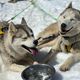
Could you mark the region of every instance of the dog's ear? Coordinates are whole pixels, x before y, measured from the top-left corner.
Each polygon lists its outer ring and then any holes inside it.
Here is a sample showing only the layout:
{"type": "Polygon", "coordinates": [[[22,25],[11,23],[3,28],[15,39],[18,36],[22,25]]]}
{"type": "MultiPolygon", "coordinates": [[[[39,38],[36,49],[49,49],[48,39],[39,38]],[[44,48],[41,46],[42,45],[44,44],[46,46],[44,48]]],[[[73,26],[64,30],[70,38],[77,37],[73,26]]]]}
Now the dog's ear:
{"type": "Polygon", "coordinates": [[[15,33],[17,29],[16,28],[13,22],[10,22],[9,25],[9,30],[11,33],[15,33]]]}
{"type": "Polygon", "coordinates": [[[69,4],[62,13],[59,14],[62,15],[67,9],[72,8],[72,2],[69,3],[69,4]]]}
{"type": "MultiPolygon", "coordinates": [[[[30,32],[33,33],[32,29],[28,26],[26,21],[23,16],[21,23],[23,25],[25,26],[23,26],[26,31],[27,29],[27,32],[30,32]]],[[[30,34],[31,33],[29,33],[29,34],[30,34]]]]}
{"type": "Polygon", "coordinates": [[[22,19],[21,24],[24,25],[24,28],[29,28],[29,26],[28,26],[26,21],[23,16],[22,19]]]}
{"type": "Polygon", "coordinates": [[[23,26],[24,24],[24,28],[32,29],[27,25],[27,23],[26,21],[23,16],[21,23],[23,26]]]}
{"type": "Polygon", "coordinates": [[[70,2],[67,8],[68,10],[68,8],[72,8],[72,2],[70,2]]]}
{"type": "Polygon", "coordinates": [[[22,19],[21,24],[26,25],[27,25],[26,21],[23,16],[22,19]]]}

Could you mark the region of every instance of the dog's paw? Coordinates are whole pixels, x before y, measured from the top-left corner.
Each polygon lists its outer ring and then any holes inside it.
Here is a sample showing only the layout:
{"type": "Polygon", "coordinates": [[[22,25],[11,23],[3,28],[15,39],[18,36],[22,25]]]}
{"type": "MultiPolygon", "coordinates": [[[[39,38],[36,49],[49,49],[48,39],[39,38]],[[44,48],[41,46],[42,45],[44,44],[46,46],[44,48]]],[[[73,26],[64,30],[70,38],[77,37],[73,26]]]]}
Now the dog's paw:
{"type": "Polygon", "coordinates": [[[60,71],[64,71],[64,72],[69,70],[70,68],[70,66],[66,64],[64,64],[60,66],[60,71]]]}

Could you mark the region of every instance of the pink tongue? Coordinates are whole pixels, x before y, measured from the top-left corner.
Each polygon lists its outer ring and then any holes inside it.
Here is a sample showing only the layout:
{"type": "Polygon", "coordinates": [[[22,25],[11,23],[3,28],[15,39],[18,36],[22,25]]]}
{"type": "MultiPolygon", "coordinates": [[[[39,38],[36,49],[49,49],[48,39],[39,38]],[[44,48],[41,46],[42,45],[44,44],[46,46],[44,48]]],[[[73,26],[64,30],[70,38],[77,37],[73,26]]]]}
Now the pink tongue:
{"type": "Polygon", "coordinates": [[[38,52],[38,51],[31,49],[30,50],[33,56],[34,55],[35,56],[38,52]]]}

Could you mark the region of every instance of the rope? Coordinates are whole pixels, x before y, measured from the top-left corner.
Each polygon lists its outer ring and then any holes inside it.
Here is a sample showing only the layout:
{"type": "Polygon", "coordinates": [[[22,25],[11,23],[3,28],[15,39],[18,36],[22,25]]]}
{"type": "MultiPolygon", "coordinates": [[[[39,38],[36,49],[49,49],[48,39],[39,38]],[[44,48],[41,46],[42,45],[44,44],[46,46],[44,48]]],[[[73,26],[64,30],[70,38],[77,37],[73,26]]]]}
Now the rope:
{"type": "Polygon", "coordinates": [[[30,3],[30,5],[17,14],[10,19],[9,18],[8,22],[14,19],[19,15],[22,13],[32,5],[30,3]]]}
{"type": "MultiPolygon", "coordinates": [[[[36,4],[33,0],[29,1],[32,3],[27,7],[21,11],[17,14],[7,21],[8,22],[14,19],[19,15],[22,13],[31,6],[31,4],[35,7],[36,7],[43,12],[48,15],[52,18],[57,21],[58,18],[55,17],[48,13],[43,9],[39,6],[37,5],[36,4]]],[[[2,32],[0,28],[0,35],[4,34],[3,30],[2,32]]]]}
{"type": "Polygon", "coordinates": [[[55,17],[48,13],[39,6],[37,5],[36,4],[33,0],[30,1],[33,6],[36,7],[46,14],[48,15],[52,18],[57,21],[58,18],[55,17]]]}
{"type": "Polygon", "coordinates": [[[23,12],[31,6],[32,3],[33,6],[36,7],[46,14],[50,16],[52,18],[57,21],[58,18],[55,17],[48,13],[39,6],[37,5],[36,4],[33,0],[29,1],[31,2],[31,4],[27,7],[17,14],[10,19],[9,18],[8,22],[14,19],[23,12]]]}

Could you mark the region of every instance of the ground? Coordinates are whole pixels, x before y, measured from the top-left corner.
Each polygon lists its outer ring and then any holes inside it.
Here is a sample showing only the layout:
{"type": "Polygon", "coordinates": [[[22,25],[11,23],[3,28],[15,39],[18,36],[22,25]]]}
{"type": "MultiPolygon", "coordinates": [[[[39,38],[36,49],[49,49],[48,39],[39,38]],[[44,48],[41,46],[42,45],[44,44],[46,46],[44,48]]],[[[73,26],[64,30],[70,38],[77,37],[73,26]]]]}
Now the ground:
{"type": "MultiPolygon", "coordinates": [[[[24,17],[26,20],[28,25],[33,29],[35,36],[36,37],[40,31],[41,31],[50,24],[56,21],[55,18],[58,19],[59,14],[66,8],[68,4],[72,1],[73,7],[80,10],[80,0],[34,0],[34,1],[36,5],[34,7],[34,3],[33,6],[30,2],[31,0],[22,1],[12,4],[14,3],[8,3],[8,0],[0,0],[0,20],[2,21],[11,19],[12,17],[19,13],[20,13],[19,15],[15,17],[12,21],[16,24],[16,23],[20,23],[22,17],[24,17]]],[[[56,70],[56,73],[54,77],[54,80],[80,80],[80,62],[73,66],[69,71],[65,72],[61,72],[59,69],[59,67],[63,62],[69,55],[62,53],[61,53],[57,55],[57,63],[59,64],[54,65],[53,61],[50,61],[50,64],[54,66],[56,70]]],[[[22,80],[21,77],[21,73],[17,73],[9,71],[1,73],[0,74],[0,80],[22,80]]]]}

